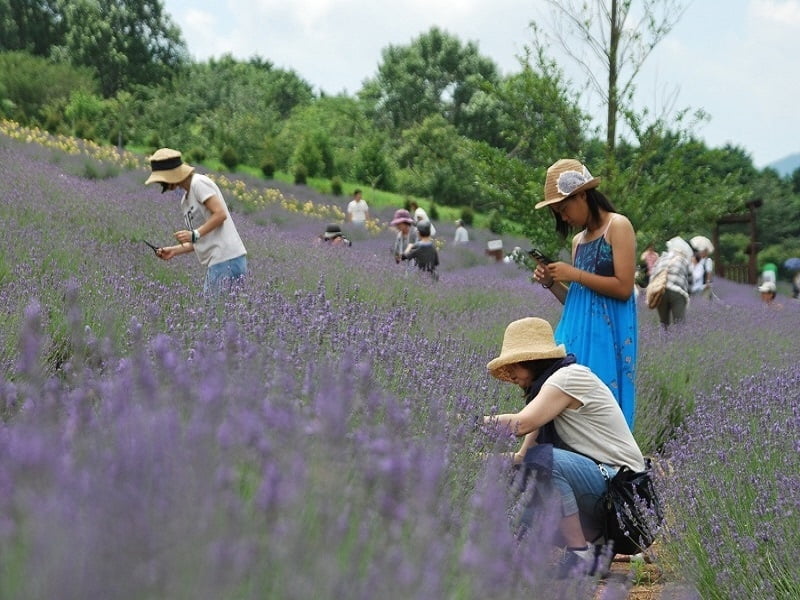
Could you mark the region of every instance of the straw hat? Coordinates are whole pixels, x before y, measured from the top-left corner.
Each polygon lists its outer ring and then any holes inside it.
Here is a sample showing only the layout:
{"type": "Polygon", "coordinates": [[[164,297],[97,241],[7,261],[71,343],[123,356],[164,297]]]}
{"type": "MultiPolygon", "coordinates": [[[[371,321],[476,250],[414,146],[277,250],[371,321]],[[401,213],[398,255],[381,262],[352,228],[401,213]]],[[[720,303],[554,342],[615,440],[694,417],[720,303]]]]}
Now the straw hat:
{"type": "Polygon", "coordinates": [[[597,177],[593,178],[590,172],[580,161],[572,159],[561,159],[549,167],[547,171],[544,189],[544,200],[537,203],[535,209],[541,208],[562,201],[568,197],[581,191],[596,188],[602,180],[597,177]]]}
{"type": "Polygon", "coordinates": [[[525,361],[560,358],[566,357],[565,345],[555,345],[552,328],[548,322],[540,318],[528,317],[513,322],[508,325],[505,332],[500,356],[487,363],[487,368],[495,378],[505,381],[510,381],[507,366],[525,361]]]}
{"type": "Polygon", "coordinates": [[[399,209],[395,212],[393,220],[389,223],[393,226],[395,226],[401,223],[414,224],[414,221],[410,214],[408,210],[403,209],[399,209]]]}
{"type": "Polygon", "coordinates": [[[150,158],[150,163],[152,172],[144,184],[156,183],[171,184],[178,184],[194,172],[195,168],[187,164],[182,161],[182,156],[180,151],[167,148],[160,148],[150,158]]]}

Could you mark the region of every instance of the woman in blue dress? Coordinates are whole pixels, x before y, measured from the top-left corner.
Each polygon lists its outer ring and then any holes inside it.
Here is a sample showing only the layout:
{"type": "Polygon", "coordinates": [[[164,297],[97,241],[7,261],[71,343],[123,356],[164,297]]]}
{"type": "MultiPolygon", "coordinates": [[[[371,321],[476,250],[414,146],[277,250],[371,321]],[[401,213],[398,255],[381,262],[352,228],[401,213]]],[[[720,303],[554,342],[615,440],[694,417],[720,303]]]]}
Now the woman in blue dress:
{"type": "Polygon", "coordinates": [[[587,168],[577,160],[561,159],[547,170],[543,201],[536,204],[535,208],[549,207],[555,219],[557,232],[565,238],[572,231],[577,231],[572,240],[572,265],[563,262],[539,263],[534,273],[534,279],[551,291],[564,306],[562,316],[555,332],[555,340],[576,356],[578,362],[590,368],[608,385],[620,405],[629,427],[633,430],[635,410],[635,385],[638,338],[637,306],[634,293],[635,263],[635,233],[629,220],[617,212],[607,198],[596,189],[601,178],[593,178],[587,168]]]}

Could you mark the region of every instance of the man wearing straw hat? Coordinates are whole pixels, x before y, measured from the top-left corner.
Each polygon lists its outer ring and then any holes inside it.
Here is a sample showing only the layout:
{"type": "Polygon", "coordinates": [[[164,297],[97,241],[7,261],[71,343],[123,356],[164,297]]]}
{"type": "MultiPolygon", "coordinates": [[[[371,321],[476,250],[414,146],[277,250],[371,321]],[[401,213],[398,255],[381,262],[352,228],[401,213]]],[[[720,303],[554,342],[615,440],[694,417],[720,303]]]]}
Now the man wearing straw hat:
{"type": "Polygon", "coordinates": [[[221,291],[222,287],[244,276],[247,270],[246,250],[231,217],[220,189],[209,177],[195,172],[195,168],[183,162],[180,151],[162,147],[150,157],[151,173],[145,183],[161,183],[162,192],[182,189],[181,209],[186,227],[173,233],[178,245],[158,248],[156,253],[162,260],[169,260],[176,256],[194,251],[199,260],[207,269],[203,292],[208,295],[215,295],[221,291]]]}

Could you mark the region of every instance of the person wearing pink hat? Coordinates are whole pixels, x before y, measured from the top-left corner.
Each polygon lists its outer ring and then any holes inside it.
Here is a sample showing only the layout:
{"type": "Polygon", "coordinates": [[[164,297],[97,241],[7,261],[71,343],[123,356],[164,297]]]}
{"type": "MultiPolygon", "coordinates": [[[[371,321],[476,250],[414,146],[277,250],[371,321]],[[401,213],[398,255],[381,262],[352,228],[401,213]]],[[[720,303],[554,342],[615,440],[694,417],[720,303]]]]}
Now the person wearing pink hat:
{"type": "Polygon", "coordinates": [[[409,247],[418,241],[418,234],[414,220],[408,210],[402,209],[397,209],[395,213],[390,225],[397,229],[397,233],[393,249],[395,260],[398,265],[402,260],[403,253],[409,249],[409,247]]]}
{"type": "Polygon", "coordinates": [[[615,395],[629,426],[633,430],[635,410],[635,388],[638,335],[637,305],[634,290],[636,267],[635,232],[629,220],[617,212],[609,200],[596,189],[600,183],[579,160],[561,159],[548,168],[544,189],[544,199],[535,205],[536,210],[547,206],[555,220],[556,231],[565,239],[571,231],[577,231],[572,239],[572,264],[560,261],[539,264],[534,271],[534,279],[551,292],[565,307],[555,333],[556,339],[603,380],[615,395]]]}

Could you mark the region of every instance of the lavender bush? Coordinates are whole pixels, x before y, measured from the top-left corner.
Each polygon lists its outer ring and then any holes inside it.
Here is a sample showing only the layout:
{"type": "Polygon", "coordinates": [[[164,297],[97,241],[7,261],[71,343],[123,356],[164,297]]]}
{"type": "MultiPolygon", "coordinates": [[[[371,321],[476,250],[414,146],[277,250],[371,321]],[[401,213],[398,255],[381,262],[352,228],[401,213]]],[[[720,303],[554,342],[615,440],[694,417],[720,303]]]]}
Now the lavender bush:
{"type": "Polygon", "coordinates": [[[798,526],[800,501],[800,376],[795,366],[788,369],[766,368],[762,373],[698,396],[694,416],[665,448],[662,483],[670,513],[666,535],[666,558],[694,583],[702,598],[797,598],[800,590],[797,566],[800,561],[800,530],[798,526]]]}
{"type": "MultiPolygon", "coordinates": [[[[549,547],[535,541],[546,536],[555,519],[544,514],[530,536],[515,539],[519,499],[510,491],[508,465],[492,455],[514,444],[490,431],[472,431],[472,415],[520,405],[518,392],[487,377],[484,364],[497,353],[507,322],[531,314],[557,322],[561,307],[515,265],[489,264],[482,239],[463,249],[444,244],[440,282],[393,262],[387,208],[350,248],[331,248],[316,241],[326,222],[337,220],[337,208],[316,197],[294,198],[290,190],[261,189],[256,182],[224,181],[224,190],[249,253],[250,275],[237,291],[217,303],[202,299],[202,267],[190,256],[167,262],[157,260],[141,239],[164,244],[181,225],[176,198],[145,187],[146,169],[131,157],[100,156],[119,167],[119,175],[87,180],[80,169],[87,147],[35,135],[30,143],[16,132],[0,139],[0,214],[6,229],[0,245],[0,292],[4,326],[0,333],[0,541],[0,598],[170,597],[231,598],[267,597],[572,598],[593,596],[596,581],[558,583],[551,580],[549,547]]],[[[679,424],[714,425],[692,417],[702,398],[716,398],[720,384],[736,384],[765,365],[787,366],[797,345],[786,333],[797,320],[797,305],[766,311],[751,291],[722,281],[717,288],[721,302],[691,304],[690,326],[661,331],[653,311],[641,310],[641,348],[636,436],[643,448],[677,461],[669,442],[679,424]]],[[[623,585],[606,585],[604,598],[625,597],[623,585]]],[[[664,539],[667,549],[684,544],[677,529],[664,539]]],[[[685,511],[670,495],[670,514],[685,511]]]]}

